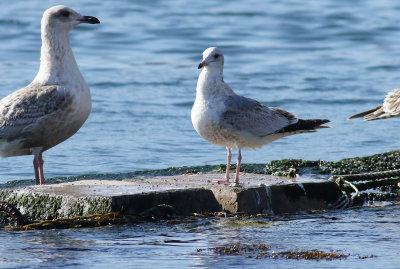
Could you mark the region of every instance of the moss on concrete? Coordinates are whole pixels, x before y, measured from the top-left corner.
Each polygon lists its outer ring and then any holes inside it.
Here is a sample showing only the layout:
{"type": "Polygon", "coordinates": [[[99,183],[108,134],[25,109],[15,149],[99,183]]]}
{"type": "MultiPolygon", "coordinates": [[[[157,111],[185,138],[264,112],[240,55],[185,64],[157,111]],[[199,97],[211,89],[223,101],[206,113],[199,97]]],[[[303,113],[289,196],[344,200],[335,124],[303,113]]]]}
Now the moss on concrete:
{"type": "MultiPolygon", "coordinates": [[[[69,217],[81,215],[100,214],[106,213],[112,211],[112,201],[110,197],[94,196],[78,197],[49,194],[34,192],[27,192],[10,188],[12,187],[35,184],[33,180],[17,180],[8,182],[0,186],[0,201],[5,201],[18,207],[23,215],[30,220],[39,219],[51,219],[63,217],[69,217]]],[[[290,175],[307,173],[315,176],[327,174],[354,174],[389,170],[400,169],[400,151],[391,151],[366,157],[347,158],[336,162],[303,160],[299,159],[287,159],[276,161],[272,161],[266,164],[243,164],[241,170],[243,172],[261,174],[269,174],[286,176],[290,175]]],[[[224,173],[226,165],[205,165],[207,166],[181,167],[173,167],[165,169],[159,169],[126,173],[88,175],[84,175],[75,177],[53,178],[47,179],[47,183],[51,184],[81,180],[86,179],[108,179],[121,180],[129,178],[177,175],[195,173],[209,173],[213,172],[224,173]]],[[[0,219],[5,218],[5,214],[0,213],[0,219]]],[[[233,164],[231,168],[233,172],[237,168],[233,164]]]]}
{"type": "MultiPolygon", "coordinates": [[[[400,151],[390,151],[388,152],[365,157],[361,157],[349,158],[334,162],[318,160],[314,161],[310,160],[292,159],[275,160],[265,164],[241,164],[241,172],[260,174],[266,174],[282,176],[287,176],[306,173],[315,175],[338,174],[355,174],[359,173],[383,171],[387,170],[400,169],[400,151]]],[[[194,173],[225,173],[226,165],[222,164],[220,165],[215,165],[172,167],[164,169],[160,169],[137,171],[125,173],[89,174],[78,176],[49,178],[45,180],[47,184],[53,184],[88,179],[108,179],[119,180],[142,177],[167,176],[194,173]]],[[[33,185],[35,180],[13,180],[4,184],[0,184],[0,188],[9,188],[18,186],[33,185]]],[[[234,172],[237,166],[233,164],[230,171],[234,172]]]]}
{"type": "Polygon", "coordinates": [[[337,162],[321,162],[319,168],[321,169],[321,173],[342,174],[354,174],[370,172],[374,172],[385,171],[389,170],[400,169],[400,151],[390,151],[385,153],[377,154],[371,156],[363,157],[349,158],[341,160],[337,162]]]}
{"type": "Polygon", "coordinates": [[[298,159],[287,159],[269,162],[265,165],[264,172],[268,174],[287,176],[291,168],[295,169],[300,173],[311,173],[316,175],[321,174],[332,174],[336,175],[347,174],[357,174],[361,173],[385,171],[389,170],[400,169],[400,151],[390,151],[388,152],[365,157],[346,158],[336,162],[322,161],[313,161],[298,159]]]}
{"type": "Polygon", "coordinates": [[[63,218],[83,215],[100,214],[111,212],[111,198],[107,197],[95,196],[77,197],[57,195],[53,195],[41,193],[31,192],[9,189],[0,189],[0,200],[15,205],[21,212],[26,219],[30,220],[63,218]]]}

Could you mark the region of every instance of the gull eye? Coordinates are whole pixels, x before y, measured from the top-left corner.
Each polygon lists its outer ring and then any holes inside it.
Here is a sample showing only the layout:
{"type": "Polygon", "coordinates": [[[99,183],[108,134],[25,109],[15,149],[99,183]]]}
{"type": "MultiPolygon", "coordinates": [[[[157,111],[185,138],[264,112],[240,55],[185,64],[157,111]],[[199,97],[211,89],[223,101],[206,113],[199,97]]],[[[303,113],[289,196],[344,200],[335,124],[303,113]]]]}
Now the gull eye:
{"type": "Polygon", "coordinates": [[[71,12],[64,10],[66,11],[62,11],[61,10],[60,15],[64,17],[69,17],[70,13],[71,12]]]}
{"type": "Polygon", "coordinates": [[[215,57],[213,58],[218,59],[220,55],[218,54],[217,54],[213,56],[215,57]]]}

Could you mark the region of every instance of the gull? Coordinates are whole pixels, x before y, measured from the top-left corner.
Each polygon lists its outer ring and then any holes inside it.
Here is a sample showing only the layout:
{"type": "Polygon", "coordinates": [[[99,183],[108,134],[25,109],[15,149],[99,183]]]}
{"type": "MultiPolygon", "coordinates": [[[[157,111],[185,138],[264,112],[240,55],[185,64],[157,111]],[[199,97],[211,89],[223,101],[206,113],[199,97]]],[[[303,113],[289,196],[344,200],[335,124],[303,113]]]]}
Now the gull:
{"type": "Polygon", "coordinates": [[[218,183],[230,184],[230,178],[231,148],[237,148],[238,152],[236,173],[234,185],[239,185],[239,178],[240,166],[242,158],[241,151],[242,148],[259,148],[276,140],[290,135],[313,132],[320,128],[329,128],[331,127],[322,125],[330,121],[326,119],[309,119],[305,120],[297,118],[294,114],[279,108],[265,106],[257,101],[252,99],[237,95],[223,80],[223,74],[224,56],[219,48],[214,47],[210,47],[203,52],[203,61],[199,64],[198,69],[204,68],[200,74],[197,82],[196,97],[191,113],[192,124],[199,135],[211,143],[227,148],[227,158],[226,175],[224,180],[219,180],[218,183]]]}
{"type": "Polygon", "coordinates": [[[349,117],[348,120],[354,119],[355,118],[364,117],[364,121],[367,121],[383,119],[395,117],[400,117],[400,88],[397,88],[388,93],[385,98],[382,105],[378,106],[374,108],[355,115],[349,117]]]}
{"type": "Polygon", "coordinates": [[[97,24],[101,22],[95,17],[81,15],[68,7],[59,5],[49,8],[44,12],[41,22],[41,37],[42,41],[39,71],[31,83],[0,100],[0,153],[2,157],[26,155],[34,155],[33,164],[36,184],[44,184],[43,162],[42,153],[67,139],[77,132],[89,116],[91,109],[91,101],[90,90],[78,68],[70,45],[69,36],[70,30],[81,23],[97,24]]]}

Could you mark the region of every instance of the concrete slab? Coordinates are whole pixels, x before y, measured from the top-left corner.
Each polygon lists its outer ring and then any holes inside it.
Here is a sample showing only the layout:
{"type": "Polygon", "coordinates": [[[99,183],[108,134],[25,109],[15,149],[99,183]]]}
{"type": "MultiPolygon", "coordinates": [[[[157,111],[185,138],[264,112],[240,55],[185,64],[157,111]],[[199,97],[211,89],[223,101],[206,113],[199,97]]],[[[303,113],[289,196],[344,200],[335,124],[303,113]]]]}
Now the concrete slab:
{"type": "Polygon", "coordinates": [[[291,179],[268,175],[242,173],[241,178],[241,187],[217,184],[215,180],[223,178],[222,174],[191,174],[130,179],[121,181],[109,180],[86,180],[50,185],[31,186],[11,189],[0,189],[0,200],[16,205],[24,216],[32,220],[38,220],[106,213],[114,211],[122,211],[129,215],[140,215],[160,205],[166,205],[179,215],[189,215],[196,212],[216,212],[224,210],[234,213],[257,214],[263,213],[276,214],[312,209],[327,208],[329,204],[334,203],[342,194],[338,187],[335,183],[320,179],[302,178],[291,179]]]}

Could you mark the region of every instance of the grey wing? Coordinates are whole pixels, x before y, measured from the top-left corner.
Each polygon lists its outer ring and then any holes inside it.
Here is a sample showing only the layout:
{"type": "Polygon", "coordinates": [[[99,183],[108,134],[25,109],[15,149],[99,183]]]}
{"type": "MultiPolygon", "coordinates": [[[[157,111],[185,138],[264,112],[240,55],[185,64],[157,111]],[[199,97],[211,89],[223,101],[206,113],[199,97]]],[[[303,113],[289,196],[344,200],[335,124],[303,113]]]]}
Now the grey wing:
{"type": "Polygon", "coordinates": [[[56,85],[44,86],[28,85],[28,86],[17,91],[9,95],[0,101],[0,138],[8,138],[8,139],[24,135],[24,132],[28,132],[45,119],[53,114],[68,101],[68,97],[64,91],[60,91],[60,86],[56,85]]]}
{"type": "Polygon", "coordinates": [[[399,115],[400,113],[400,88],[398,88],[388,93],[384,100],[384,102],[382,106],[384,112],[390,114],[395,115],[399,115]]]}
{"type": "Polygon", "coordinates": [[[265,106],[255,100],[237,95],[229,97],[225,102],[226,110],[222,115],[220,119],[220,123],[227,128],[236,131],[247,131],[253,135],[261,137],[275,133],[285,127],[298,121],[297,117],[291,113],[278,108],[265,106]]]}

